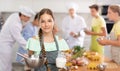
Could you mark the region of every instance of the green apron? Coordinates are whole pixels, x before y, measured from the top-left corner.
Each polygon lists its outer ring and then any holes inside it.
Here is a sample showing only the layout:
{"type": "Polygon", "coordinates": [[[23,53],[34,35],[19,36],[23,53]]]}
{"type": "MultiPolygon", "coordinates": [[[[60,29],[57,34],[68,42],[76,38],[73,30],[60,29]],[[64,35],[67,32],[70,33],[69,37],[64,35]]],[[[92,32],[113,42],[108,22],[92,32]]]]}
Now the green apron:
{"type": "MultiPolygon", "coordinates": [[[[97,40],[100,36],[92,35],[91,38],[91,42],[90,51],[99,52],[97,53],[104,54],[104,50],[103,46],[98,43],[97,40]]],[[[94,25],[96,26],[92,26],[92,31],[98,33],[102,32],[101,31],[101,27],[98,25],[94,25]]]]}
{"type": "MultiPolygon", "coordinates": [[[[58,71],[58,68],[56,66],[56,59],[58,55],[59,48],[57,40],[60,40],[55,37],[54,38],[55,43],[56,45],[56,49],[58,50],[52,51],[46,51],[46,55],[48,63],[49,64],[47,64],[51,71],[58,71]]],[[[35,68],[34,71],[47,71],[47,67],[44,65],[46,64],[43,65],[40,67],[35,68]]]]}
{"type": "MultiPolygon", "coordinates": [[[[48,67],[49,67],[51,71],[58,71],[58,68],[56,66],[56,62],[55,62],[58,55],[58,50],[54,51],[46,52],[47,56],[48,63],[48,67]]],[[[35,71],[47,71],[47,69],[45,65],[40,66],[42,67],[38,67],[33,70],[35,71]]]]}

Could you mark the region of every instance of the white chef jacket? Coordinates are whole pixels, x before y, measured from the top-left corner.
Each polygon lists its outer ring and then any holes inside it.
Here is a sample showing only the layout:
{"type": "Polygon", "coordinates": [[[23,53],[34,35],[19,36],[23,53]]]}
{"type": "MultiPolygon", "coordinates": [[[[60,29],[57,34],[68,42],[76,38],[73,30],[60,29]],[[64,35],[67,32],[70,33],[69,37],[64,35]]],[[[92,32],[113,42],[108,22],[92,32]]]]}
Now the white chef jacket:
{"type": "Polygon", "coordinates": [[[27,46],[26,45],[26,40],[22,37],[21,33],[22,29],[22,25],[19,15],[19,13],[15,13],[11,15],[10,15],[3,26],[3,27],[0,33],[0,71],[11,71],[12,67],[11,63],[12,65],[12,59],[11,61],[12,55],[11,56],[12,53],[12,48],[15,42],[17,42],[23,47],[27,46]]]}
{"type": "Polygon", "coordinates": [[[77,45],[81,46],[82,47],[83,47],[84,37],[85,37],[84,28],[86,28],[86,24],[84,20],[80,15],[79,17],[76,13],[74,16],[74,18],[73,18],[70,16],[66,16],[63,20],[62,26],[63,36],[64,38],[67,42],[70,48],[72,48],[77,45]],[[70,32],[79,33],[80,33],[80,36],[77,38],[72,37],[70,34],[70,32]]]}

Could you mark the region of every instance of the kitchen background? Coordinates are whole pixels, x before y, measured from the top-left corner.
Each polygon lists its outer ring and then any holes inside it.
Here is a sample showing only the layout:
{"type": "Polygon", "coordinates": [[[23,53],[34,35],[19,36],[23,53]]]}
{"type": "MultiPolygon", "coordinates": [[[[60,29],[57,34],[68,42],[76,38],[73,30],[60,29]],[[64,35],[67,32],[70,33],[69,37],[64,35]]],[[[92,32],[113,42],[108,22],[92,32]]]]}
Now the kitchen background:
{"type": "MultiPolygon", "coordinates": [[[[54,13],[55,18],[56,22],[57,26],[58,24],[59,29],[61,29],[62,20],[67,14],[66,4],[70,2],[75,2],[79,4],[79,11],[78,9],[77,13],[84,18],[87,25],[89,28],[91,25],[91,18],[92,18],[89,11],[89,6],[95,3],[100,5],[103,10],[104,10],[103,7],[105,8],[108,6],[106,5],[115,4],[120,4],[120,0],[0,0],[0,23],[4,22],[1,20],[4,20],[5,21],[10,14],[14,12],[17,12],[19,7],[19,6],[23,5],[24,7],[24,5],[29,7],[33,9],[35,12],[39,12],[42,8],[50,8],[54,13]]],[[[90,43],[90,36],[87,36],[86,34],[84,46],[87,49],[89,49],[90,43]]],[[[18,48],[16,47],[18,47],[17,43],[13,49],[13,62],[15,62],[16,54],[15,54],[18,48]]],[[[109,46],[105,46],[105,55],[108,57],[110,57],[111,53],[110,55],[110,50],[109,46]]],[[[113,23],[107,20],[106,15],[103,15],[102,12],[101,13],[106,20],[107,27],[111,28],[109,27],[111,27],[113,23]]],[[[62,31],[61,30],[58,34],[61,36],[62,31]]]]}

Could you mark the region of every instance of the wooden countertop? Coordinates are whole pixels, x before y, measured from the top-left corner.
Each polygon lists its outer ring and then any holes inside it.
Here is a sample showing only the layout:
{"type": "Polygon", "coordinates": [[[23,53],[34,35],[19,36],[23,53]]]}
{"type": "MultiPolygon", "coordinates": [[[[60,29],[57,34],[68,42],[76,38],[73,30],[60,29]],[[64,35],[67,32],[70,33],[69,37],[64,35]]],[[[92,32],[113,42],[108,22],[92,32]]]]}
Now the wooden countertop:
{"type": "MultiPolygon", "coordinates": [[[[108,65],[107,66],[105,70],[106,71],[120,71],[120,65],[118,65],[114,62],[107,58],[106,57],[104,62],[108,65]]],[[[87,69],[87,66],[79,66],[77,70],[68,70],[71,71],[100,71],[98,70],[91,70],[87,69]]],[[[66,71],[64,70],[59,70],[62,71],[66,71]]]]}

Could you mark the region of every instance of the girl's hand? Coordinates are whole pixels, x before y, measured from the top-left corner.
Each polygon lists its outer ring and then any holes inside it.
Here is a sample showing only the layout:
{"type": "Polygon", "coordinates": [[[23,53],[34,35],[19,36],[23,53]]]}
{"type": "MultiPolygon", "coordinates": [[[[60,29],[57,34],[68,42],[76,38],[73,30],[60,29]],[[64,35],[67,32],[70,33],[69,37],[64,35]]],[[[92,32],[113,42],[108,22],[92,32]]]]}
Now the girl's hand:
{"type": "MultiPolygon", "coordinates": [[[[23,62],[25,61],[23,57],[20,61],[23,62]]],[[[28,54],[24,54],[24,56],[29,57],[29,55],[28,54]]]]}
{"type": "Polygon", "coordinates": [[[97,40],[99,44],[104,45],[108,45],[108,40],[106,38],[102,38],[97,40]]]}
{"type": "Polygon", "coordinates": [[[24,54],[24,56],[29,57],[29,55],[28,54],[24,54]]]}

